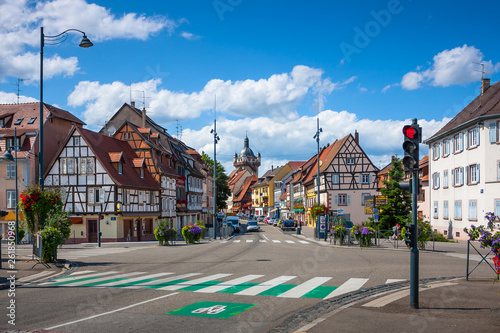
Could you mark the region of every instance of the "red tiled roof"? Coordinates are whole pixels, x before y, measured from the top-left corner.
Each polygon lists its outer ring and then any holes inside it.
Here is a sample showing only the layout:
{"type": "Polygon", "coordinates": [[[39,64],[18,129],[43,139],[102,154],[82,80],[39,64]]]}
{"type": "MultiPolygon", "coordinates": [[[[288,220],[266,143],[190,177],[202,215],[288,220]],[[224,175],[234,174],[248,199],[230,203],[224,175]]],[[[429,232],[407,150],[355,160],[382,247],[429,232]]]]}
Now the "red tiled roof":
{"type": "Polygon", "coordinates": [[[248,177],[246,178],[242,187],[237,198],[238,199],[233,200],[233,202],[238,202],[242,201],[245,195],[248,191],[251,185],[257,181],[258,179],[259,178],[255,175],[250,176],[252,177],[248,177]]]}
{"type": "Polygon", "coordinates": [[[151,129],[149,128],[137,128],[140,133],[143,134],[149,134],[151,131],[151,129]]]}
{"type": "Polygon", "coordinates": [[[138,168],[142,167],[144,164],[145,159],[143,158],[134,158],[133,157],[132,162],[133,167],[138,168]]]}
{"type": "Polygon", "coordinates": [[[123,141],[85,129],[75,127],[73,131],[71,131],[69,135],[73,134],[74,130],[78,131],[101,164],[115,183],[120,186],[133,187],[152,190],[159,190],[160,188],[149,172],[145,171],[143,179],[133,168],[133,160],[138,159],[135,153],[127,142],[123,141]],[[125,162],[123,166],[123,174],[119,174],[116,168],[110,162],[108,152],[123,151],[123,158],[125,162]]]}
{"type": "Polygon", "coordinates": [[[119,162],[121,159],[123,155],[123,152],[108,152],[108,157],[109,155],[110,162],[119,162]]]}

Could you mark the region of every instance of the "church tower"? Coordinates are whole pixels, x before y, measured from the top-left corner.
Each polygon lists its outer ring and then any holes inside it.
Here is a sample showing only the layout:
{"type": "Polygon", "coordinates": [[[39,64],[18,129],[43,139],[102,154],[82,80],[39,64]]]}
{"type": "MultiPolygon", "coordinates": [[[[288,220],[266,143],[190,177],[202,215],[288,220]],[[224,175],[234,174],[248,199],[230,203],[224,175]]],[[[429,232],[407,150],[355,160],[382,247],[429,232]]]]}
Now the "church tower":
{"type": "Polygon", "coordinates": [[[259,152],[256,157],[253,152],[249,147],[249,140],[247,135],[244,140],[244,147],[240,152],[239,156],[235,153],[233,160],[233,164],[236,169],[241,168],[245,169],[249,171],[251,175],[258,175],[258,168],[261,164],[261,156],[259,152]]]}

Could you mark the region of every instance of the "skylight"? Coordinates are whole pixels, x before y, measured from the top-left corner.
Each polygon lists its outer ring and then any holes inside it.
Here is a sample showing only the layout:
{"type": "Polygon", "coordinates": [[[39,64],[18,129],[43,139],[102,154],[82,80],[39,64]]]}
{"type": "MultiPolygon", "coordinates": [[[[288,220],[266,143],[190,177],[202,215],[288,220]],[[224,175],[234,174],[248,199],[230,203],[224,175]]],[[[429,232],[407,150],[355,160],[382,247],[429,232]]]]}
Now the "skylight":
{"type": "Polygon", "coordinates": [[[21,118],[17,119],[17,121],[13,124],[16,125],[20,125],[24,118],[21,118]]]}

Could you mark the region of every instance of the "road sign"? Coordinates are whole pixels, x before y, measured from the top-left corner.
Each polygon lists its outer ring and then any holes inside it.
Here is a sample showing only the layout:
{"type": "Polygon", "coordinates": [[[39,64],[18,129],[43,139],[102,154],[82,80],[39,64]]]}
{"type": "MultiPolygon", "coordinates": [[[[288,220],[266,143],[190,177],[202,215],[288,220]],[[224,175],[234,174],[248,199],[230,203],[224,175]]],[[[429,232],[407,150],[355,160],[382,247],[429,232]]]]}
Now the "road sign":
{"type": "Polygon", "coordinates": [[[378,222],[379,220],[379,216],[376,212],[374,215],[374,222],[378,222]]]}
{"type": "Polygon", "coordinates": [[[378,206],[383,205],[387,205],[388,203],[388,196],[376,196],[375,199],[375,205],[378,206]]]}
{"type": "Polygon", "coordinates": [[[372,197],[368,198],[366,198],[364,203],[365,207],[373,207],[374,199],[373,195],[372,197]]]}
{"type": "Polygon", "coordinates": [[[212,302],[198,302],[176,310],[166,313],[168,315],[179,315],[188,316],[207,317],[225,319],[229,318],[251,308],[256,305],[252,304],[240,303],[212,302]]]}
{"type": "Polygon", "coordinates": [[[378,208],[374,208],[373,211],[375,214],[379,212],[379,209],[378,208]]]}
{"type": "Polygon", "coordinates": [[[341,216],[342,214],[343,216],[343,209],[338,209],[337,211],[337,215],[341,216]]]}
{"type": "Polygon", "coordinates": [[[374,214],[373,208],[371,207],[365,207],[365,214],[374,214]]]}

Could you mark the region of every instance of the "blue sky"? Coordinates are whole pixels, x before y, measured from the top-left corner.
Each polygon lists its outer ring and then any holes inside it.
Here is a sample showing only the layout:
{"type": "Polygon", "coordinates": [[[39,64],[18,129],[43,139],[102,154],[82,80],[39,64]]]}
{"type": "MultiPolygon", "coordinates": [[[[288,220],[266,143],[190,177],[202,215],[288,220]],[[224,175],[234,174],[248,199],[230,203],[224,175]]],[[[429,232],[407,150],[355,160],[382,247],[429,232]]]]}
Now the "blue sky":
{"type": "Polygon", "coordinates": [[[39,72],[40,26],[44,26],[46,35],[54,35],[70,28],[84,30],[95,45],[88,49],[77,48],[81,35],[71,33],[63,44],[44,47],[44,101],[72,112],[86,122],[89,129],[98,130],[123,103],[134,100],[139,108],[145,106],[150,116],[176,136],[179,131],[183,141],[197,150],[213,154],[213,138],[210,133],[214,116],[214,100],[217,95],[218,155],[229,173],[232,169],[232,155],[242,149],[245,134],[249,136],[251,149],[262,154],[261,174],[273,165],[281,165],[290,160],[306,160],[316,152],[315,134],[318,111],[322,129],[321,146],[358,130],[361,145],[377,167],[386,164],[392,155],[402,154],[402,126],[414,118],[418,118],[426,137],[432,135],[479,93],[482,63],[493,83],[497,81],[500,65],[498,57],[500,46],[495,42],[496,18],[500,5],[494,1],[462,1],[446,2],[407,0],[341,2],[335,1],[263,1],[257,0],[111,1],[59,0],[46,1],[0,0],[0,35],[3,45],[0,55],[0,103],[15,103],[17,78],[31,79],[20,83],[20,102],[31,102],[39,99],[39,72]]]}

